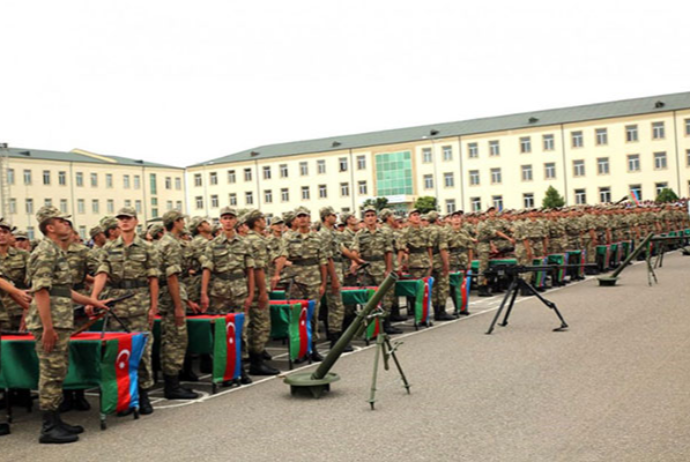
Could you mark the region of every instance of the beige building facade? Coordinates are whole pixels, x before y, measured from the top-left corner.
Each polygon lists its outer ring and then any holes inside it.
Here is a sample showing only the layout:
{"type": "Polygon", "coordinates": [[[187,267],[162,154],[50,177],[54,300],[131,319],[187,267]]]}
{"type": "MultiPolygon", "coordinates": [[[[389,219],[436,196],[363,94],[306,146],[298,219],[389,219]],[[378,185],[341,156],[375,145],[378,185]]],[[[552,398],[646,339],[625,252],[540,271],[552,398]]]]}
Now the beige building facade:
{"type": "Polygon", "coordinates": [[[406,211],[419,196],[435,196],[443,213],[455,210],[483,210],[492,205],[502,208],[539,207],[549,185],[557,189],[569,205],[618,201],[633,191],[643,200],[654,199],[662,188],[671,188],[680,196],[690,196],[690,93],[676,94],[419,127],[264,146],[188,167],[186,171],[190,214],[216,217],[221,207],[231,205],[240,208],[258,207],[269,215],[276,215],[301,205],[308,207],[316,217],[319,208],[328,205],[342,212],[360,212],[361,205],[367,198],[386,197],[393,207],[406,211]]]}
{"type": "Polygon", "coordinates": [[[35,217],[36,210],[45,205],[52,205],[71,215],[75,228],[87,240],[89,228],[98,224],[101,217],[115,214],[120,207],[131,206],[137,210],[140,223],[145,225],[146,221],[162,216],[166,210],[174,208],[186,210],[185,199],[184,169],[119,157],[102,155],[76,149],[68,152],[48,151],[31,149],[9,148],[0,151],[4,181],[1,202],[6,216],[18,229],[28,231],[30,238],[39,238],[40,234],[35,217]]]}

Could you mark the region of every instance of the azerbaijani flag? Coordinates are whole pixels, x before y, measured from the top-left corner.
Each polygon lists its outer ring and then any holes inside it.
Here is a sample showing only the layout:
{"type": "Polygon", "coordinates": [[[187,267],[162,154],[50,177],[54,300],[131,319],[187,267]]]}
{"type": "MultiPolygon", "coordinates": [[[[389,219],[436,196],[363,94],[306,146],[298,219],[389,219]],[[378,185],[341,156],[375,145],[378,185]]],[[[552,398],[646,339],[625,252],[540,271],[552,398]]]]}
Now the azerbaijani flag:
{"type": "Polygon", "coordinates": [[[630,196],[631,201],[635,203],[635,205],[639,207],[639,197],[638,197],[636,192],[631,190],[629,193],[629,198],[630,196]]]}
{"type": "Polygon", "coordinates": [[[471,270],[468,270],[462,280],[460,291],[461,300],[459,312],[462,313],[466,313],[468,310],[469,298],[471,286],[471,270]]]}
{"type": "Polygon", "coordinates": [[[415,320],[417,324],[427,324],[431,310],[432,298],[431,296],[433,287],[434,277],[426,277],[419,280],[424,282],[418,285],[417,292],[415,299],[415,320]]]}
{"type": "Polygon", "coordinates": [[[102,362],[102,400],[101,411],[105,414],[111,414],[115,412],[123,412],[139,405],[138,380],[138,367],[147,339],[147,335],[142,333],[123,333],[116,335],[108,335],[105,340],[104,351],[102,362]]]}
{"type": "Polygon", "coordinates": [[[312,327],[311,322],[315,308],[315,300],[302,300],[297,302],[293,301],[290,302],[289,327],[289,342],[290,359],[293,361],[303,357],[312,352],[312,327]]]}
{"type": "Polygon", "coordinates": [[[223,317],[219,317],[215,322],[214,354],[213,357],[213,382],[219,382],[233,380],[239,378],[241,372],[242,362],[241,348],[242,344],[242,331],[245,318],[244,313],[230,313],[223,317]]]}
{"type": "Polygon", "coordinates": [[[378,317],[372,319],[374,320],[368,324],[366,331],[366,339],[369,340],[377,338],[381,331],[382,331],[381,326],[380,318],[378,317]]]}

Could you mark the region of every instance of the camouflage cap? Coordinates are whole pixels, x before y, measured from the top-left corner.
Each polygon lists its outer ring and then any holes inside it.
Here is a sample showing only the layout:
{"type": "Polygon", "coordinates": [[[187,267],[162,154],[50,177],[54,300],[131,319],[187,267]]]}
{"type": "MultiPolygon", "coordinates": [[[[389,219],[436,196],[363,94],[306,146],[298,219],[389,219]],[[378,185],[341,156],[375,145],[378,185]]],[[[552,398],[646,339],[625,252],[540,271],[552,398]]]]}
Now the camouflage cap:
{"type": "Polygon", "coordinates": [[[118,223],[116,218],[114,217],[104,217],[100,222],[100,226],[101,226],[104,232],[106,232],[111,229],[117,228],[118,227],[118,223]]]}
{"type": "Polygon", "coordinates": [[[409,216],[415,213],[420,213],[420,210],[416,208],[413,208],[409,210],[407,215],[409,216]]]}
{"type": "Polygon", "coordinates": [[[329,206],[328,206],[320,209],[319,214],[320,214],[320,218],[323,219],[328,216],[336,214],[333,208],[329,206]]]}
{"type": "Polygon", "coordinates": [[[14,233],[14,236],[16,240],[28,240],[28,233],[23,231],[18,231],[14,233]]]}
{"type": "Polygon", "coordinates": [[[226,206],[221,209],[220,212],[219,216],[230,215],[237,217],[237,211],[236,209],[232,207],[226,206]]]}
{"type": "Polygon", "coordinates": [[[89,234],[92,239],[99,234],[104,232],[103,228],[100,226],[94,226],[96,227],[92,227],[89,231],[89,234]]]}
{"type": "Polygon", "coordinates": [[[294,211],[287,211],[282,213],[282,219],[286,222],[294,221],[295,215],[294,211]]]}
{"type": "Polygon", "coordinates": [[[71,219],[71,215],[64,214],[58,209],[54,207],[50,206],[43,206],[37,211],[36,216],[38,223],[41,224],[48,220],[55,218],[60,218],[66,220],[71,219]]]}
{"type": "Polygon", "coordinates": [[[347,212],[340,214],[340,219],[342,223],[346,224],[350,217],[351,218],[353,215],[351,213],[347,212]]]}
{"type": "Polygon", "coordinates": [[[188,217],[178,210],[170,210],[165,213],[162,218],[163,224],[165,226],[172,224],[176,221],[182,218],[186,218],[188,217]]]}
{"type": "Polygon", "coordinates": [[[436,211],[429,211],[427,215],[429,220],[431,221],[435,221],[438,220],[439,216],[439,213],[436,211]]]}
{"type": "Polygon", "coordinates": [[[455,210],[450,214],[451,218],[452,216],[463,215],[464,213],[464,211],[462,210],[455,210]]]}
{"type": "Polygon", "coordinates": [[[362,211],[363,214],[365,214],[368,212],[373,212],[376,214],[378,214],[378,210],[373,206],[366,206],[362,211]]]}
{"type": "Polygon", "coordinates": [[[205,222],[210,223],[208,219],[205,217],[196,216],[191,218],[189,223],[189,227],[192,233],[196,233],[197,231],[198,226],[205,222]]]}
{"type": "Polygon", "coordinates": [[[257,220],[261,218],[264,218],[265,216],[260,210],[256,209],[251,209],[244,216],[245,220],[257,220]]]}
{"type": "Polygon", "coordinates": [[[137,214],[136,210],[132,207],[124,207],[120,209],[119,209],[116,215],[116,218],[125,217],[130,217],[137,218],[137,214]]]}
{"type": "Polygon", "coordinates": [[[240,226],[246,224],[246,214],[243,214],[238,217],[238,218],[236,226],[240,226]]]}
{"type": "Polygon", "coordinates": [[[5,228],[9,231],[12,232],[14,228],[10,222],[3,218],[0,218],[0,228],[5,228]]]}
{"type": "Polygon", "coordinates": [[[389,217],[393,215],[393,211],[392,210],[388,208],[383,208],[379,213],[379,217],[383,220],[385,221],[389,217]]]}
{"type": "Polygon", "coordinates": [[[270,221],[270,225],[273,225],[284,224],[284,219],[279,216],[273,216],[270,221]]]}
{"type": "Polygon", "coordinates": [[[297,217],[301,215],[305,215],[310,216],[311,214],[310,210],[307,208],[303,206],[299,206],[301,207],[297,207],[294,212],[296,218],[297,217]]]}
{"type": "Polygon", "coordinates": [[[428,214],[421,214],[420,216],[421,220],[428,221],[429,221],[429,217],[428,214]]]}
{"type": "Polygon", "coordinates": [[[155,223],[150,226],[148,230],[148,233],[153,237],[159,233],[164,231],[164,227],[162,223],[158,222],[160,223],[155,223]]]}

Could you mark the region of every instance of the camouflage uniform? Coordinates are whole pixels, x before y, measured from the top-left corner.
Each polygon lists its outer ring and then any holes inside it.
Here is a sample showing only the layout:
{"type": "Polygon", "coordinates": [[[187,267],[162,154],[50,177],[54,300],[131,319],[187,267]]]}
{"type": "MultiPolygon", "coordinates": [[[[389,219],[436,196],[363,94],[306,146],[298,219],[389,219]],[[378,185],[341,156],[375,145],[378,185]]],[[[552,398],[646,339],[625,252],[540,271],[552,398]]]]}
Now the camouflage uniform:
{"type": "Polygon", "coordinates": [[[88,260],[89,248],[82,244],[76,243],[71,243],[67,250],[67,256],[73,276],[72,277],[74,283],[73,290],[88,296],[91,293],[87,290],[86,283],[86,277],[88,273],[88,260]]]}
{"type": "Polygon", "coordinates": [[[432,246],[427,231],[420,226],[416,226],[410,225],[404,229],[401,235],[400,244],[400,249],[408,253],[408,266],[409,274],[416,278],[423,278],[428,275],[431,263],[429,257],[428,249],[432,246]]]}
{"type": "MultiPolygon", "coordinates": [[[[250,322],[248,328],[248,349],[250,354],[253,353],[259,354],[263,352],[269,340],[271,328],[270,309],[269,305],[260,310],[259,303],[259,294],[258,281],[255,281],[256,286],[252,303],[250,309],[250,322]]],[[[269,260],[268,239],[251,229],[245,239],[246,242],[254,261],[254,269],[264,269],[266,288],[267,292],[269,289],[269,260]]]]}
{"type": "MultiPolygon", "coordinates": [[[[393,250],[393,245],[392,240],[389,234],[380,229],[374,231],[364,228],[356,233],[352,248],[353,251],[358,253],[363,260],[370,262],[370,266],[364,269],[364,281],[365,285],[378,286],[385,280],[386,263],[385,259],[387,254],[392,254],[393,250]]],[[[383,308],[386,313],[390,313],[393,302],[394,294],[394,290],[389,290],[384,296],[382,303],[383,308]]]]}
{"type": "Polygon", "coordinates": [[[477,251],[479,262],[478,286],[485,286],[488,282],[484,274],[489,268],[489,264],[491,248],[491,242],[495,240],[497,228],[496,220],[492,218],[488,218],[478,224],[477,229],[477,237],[478,241],[477,246],[477,251]]]}
{"type": "MultiPolygon", "coordinates": [[[[324,224],[319,232],[319,236],[322,241],[322,246],[326,250],[328,258],[333,260],[334,267],[336,276],[341,287],[343,284],[343,258],[342,251],[341,234],[334,229],[330,229],[324,224]]],[[[328,319],[327,325],[329,334],[341,333],[342,329],[343,320],[345,308],[343,304],[342,297],[340,293],[334,295],[332,292],[332,281],[330,275],[327,275],[327,283],[325,295],[328,311],[327,315],[328,319]]]]}
{"type": "Polygon", "coordinates": [[[427,229],[428,234],[433,256],[432,275],[434,282],[432,289],[432,305],[435,307],[442,307],[445,309],[446,302],[450,292],[449,279],[449,275],[444,275],[443,266],[442,252],[447,252],[448,248],[446,233],[445,229],[435,224],[431,224],[427,229]]]}
{"type": "Polygon", "coordinates": [[[199,304],[201,291],[202,267],[202,261],[207,245],[211,240],[200,234],[193,238],[188,247],[190,250],[191,256],[188,269],[190,271],[189,275],[185,277],[185,285],[189,299],[199,304]]]}
{"type": "Polygon", "coordinates": [[[595,217],[586,213],[578,219],[581,225],[582,235],[581,239],[583,248],[586,252],[586,264],[595,263],[596,259],[596,254],[595,241],[592,240],[590,230],[596,230],[596,224],[595,217]]]}
{"type": "Polygon", "coordinates": [[[547,254],[561,254],[565,252],[567,247],[567,242],[564,219],[562,218],[555,218],[547,221],[548,226],[549,248],[547,254]]]}
{"type": "Polygon", "coordinates": [[[470,263],[469,260],[469,251],[473,245],[472,237],[467,234],[465,230],[461,226],[458,230],[451,228],[447,231],[446,238],[449,254],[450,272],[467,271],[470,263]]]}
{"type": "MultiPolygon", "coordinates": [[[[207,244],[202,263],[202,268],[211,272],[208,293],[210,301],[208,312],[212,314],[243,313],[245,302],[248,296],[248,289],[247,272],[254,268],[255,263],[250,248],[242,237],[236,234],[230,239],[223,232],[207,244]]],[[[245,326],[249,323],[249,319],[245,319],[245,326]]]]}
{"type": "MultiPolygon", "coordinates": [[[[532,261],[529,257],[525,241],[528,241],[531,246],[530,231],[530,223],[528,219],[515,221],[513,227],[513,236],[516,242],[515,245],[515,253],[519,265],[526,265],[524,266],[532,265],[532,261]]],[[[527,282],[531,281],[533,273],[529,272],[520,274],[519,277],[527,282]]]]}
{"type": "MultiPolygon", "coordinates": [[[[23,250],[15,248],[10,246],[6,256],[0,255],[0,269],[4,274],[4,278],[20,289],[25,290],[29,288],[28,281],[28,270],[30,254],[23,250]]],[[[4,309],[0,307],[0,322],[7,322],[7,329],[15,330],[19,329],[24,311],[8,294],[0,291],[0,304],[4,305],[4,309]]]]}

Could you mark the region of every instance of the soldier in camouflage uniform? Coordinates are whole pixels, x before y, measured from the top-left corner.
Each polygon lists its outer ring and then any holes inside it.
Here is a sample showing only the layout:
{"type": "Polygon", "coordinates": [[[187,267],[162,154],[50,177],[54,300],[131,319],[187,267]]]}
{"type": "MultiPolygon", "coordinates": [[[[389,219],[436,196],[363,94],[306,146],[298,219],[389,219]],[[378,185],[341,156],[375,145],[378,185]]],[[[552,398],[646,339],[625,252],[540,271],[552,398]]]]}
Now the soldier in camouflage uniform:
{"type": "MultiPolygon", "coordinates": [[[[106,287],[109,297],[117,298],[133,292],[134,296],[117,304],[113,310],[131,331],[146,333],[148,338],[139,367],[139,381],[140,413],[145,415],[153,413],[147,391],[155,384],[152,366],[152,347],[153,339],[151,331],[155,318],[158,313],[159,285],[159,256],[157,250],[149,243],[138,237],[135,232],[138,222],[136,210],[130,207],[124,207],[118,211],[117,218],[120,234],[117,239],[109,241],[102,249],[100,263],[97,269],[92,290],[92,298],[97,299],[106,287]]],[[[108,329],[119,330],[120,326],[111,321],[108,329]]]]}
{"type": "Polygon", "coordinates": [[[446,236],[449,255],[449,268],[451,272],[456,272],[461,271],[465,273],[471,269],[471,263],[473,255],[473,239],[465,230],[463,226],[463,211],[457,210],[451,214],[451,226],[446,236]]]}
{"type": "Polygon", "coordinates": [[[29,265],[29,276],[34,297],[29,308],[27,319],[27,327],[36,340],[36,351],[39,362],[39,406],[43,413],[43,421],[39,443],[70,443],[78,440],[78,434],[84,432],[82,427],[68,425],[62,421],[58,410],[63,397],[62,386],[68,370],[68,342],[74,326],[73,311],[73,300],[78,303],[94,305],[102,309],[108,309],[103,302],[87,297],[72,290],[73,280],[66,252],[72,235],[72,230],[68,220],[69,216],[52,207],[42,207],[36,214],[41,232],[46,236],[31,255],[29,265]]]}
{"type": "MultiPolygon", "coordinates": [[[[397,218],[391,209],[385,208],[379,212],[379,217],[382,221],[381,228],[393,242],[393,271],[397,273],[399,269],[398,266],[398,262],[399,242],[402,231],[397,218]]],[[[394,296],[391,310],[390,321],[393,322],[399,322],[404,321],[408,318],[402,315],[400,311],[399,298],[394,296]]]]}
{"type": "Polygon", "coordinates": [[[497,251],[495,244],[499,239],[504,239],[509,241],[515,246],[515,239],[511,238],[501,231],[496,215],[496,211],[495,207],[489,207],[483,221],[477,224],[477,240],[478,238],[477,250],[479,261],[479,268],[478,283],[479,287],[478,296],[490,296],[487,278],[483,275],[489,268],[490,253],[497,251]]]}
{"type": "Polygon", "coordinates": [[[30,253],[31,251],[31,242],[28,238],[28,234],[23,231],[18,231],[13,233],[15,240],[15,244],[14,246],[18,249],[24,250],[30,253]]]}
{"type": "Polygon", "coordinates": [[[335,223],[337,219],[335,212],[332,207],[325,207],[320,210],[320,216],[322,223],[321,229],[318,233],[328,257],[327,282],[325,297],[327,307],[326,320],[327,332],[328,338],[331,342],[331,347],[335,345],[342,332],[344,313],[344,307],[340,290],[343,283],[343,254],[342,235],[335,230],[335,223]]]}
{"type": "Polygon", "coordinates": [[[266,224],[266,217],[258,210],[250,210],[246,215],[246,223],[249,230],[245,239],[254,261],[254,279],[256,288],[250,309],[250,320],[248,328],[248,350],[250,362],[249,373],[253,375],[273,375],[280,374],[279,370],[266,364],[263,355],[270,337],[271,323],[268,291],[269,291],[268,271],[270,255],[268,247],[268,240],[264,235],[266,224]]]}
{"type": "Polygon", "coordinates": [[[93,243],[93,247],[89,249],[87,256],[87,271],[90,276],[94,276],[98,266],[99,260],[99,253],[106,242],[105,234],[99,225],[89,229],[89,234],[93,243]]]}
{"type": "MultiPolygon", "coordinates": [[[[29,252],[11,246],[10,241],[12,225],[8,222],[0,218],[0,267],[3,271],[6,279],[14,285],[17,289],[24,290],[28,290],[28,274],[29,252]]],[[[6,329],[11,330],[19,330],[21,326],[25,311],[6,293],[0,293],[0,303],[4,304],[4,309],[0,309],[0,322],[7,322],[6,329]]]]}
{"type": "Polygon", "coordinates": [[[432,211],[427,214],[429,225],[427,228],[429,238],[432,249],[433,260],[432,273],[434,280],[432,291],[432,302],[434,309],[434,319],[437,321],[448,321],[456,319],[446,312],[446,303],[450,292],[449,277],[449,260],[448,253],[447,232],[438,222],[439,216],[437,212],[432,211]]]}
{"type": "MultiPolygon", "coordinates": [[[[408,272],[413,278],[423,278],[431,276],[433,257],[431,243],[426,229],[422,227],[421,220],[421,215],[419,209],[411,209],[408,213],[408,219],[407,226],[401,231],[398,247],[398,266],[401,273],[408,272]]],[[[408,307],[413,306],[413,303],[408,302],[408,307]]]]}

